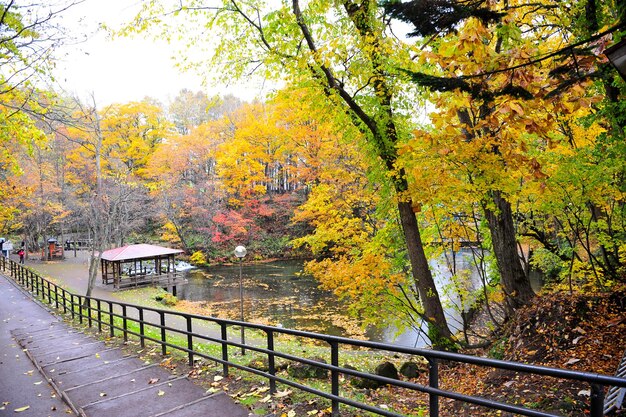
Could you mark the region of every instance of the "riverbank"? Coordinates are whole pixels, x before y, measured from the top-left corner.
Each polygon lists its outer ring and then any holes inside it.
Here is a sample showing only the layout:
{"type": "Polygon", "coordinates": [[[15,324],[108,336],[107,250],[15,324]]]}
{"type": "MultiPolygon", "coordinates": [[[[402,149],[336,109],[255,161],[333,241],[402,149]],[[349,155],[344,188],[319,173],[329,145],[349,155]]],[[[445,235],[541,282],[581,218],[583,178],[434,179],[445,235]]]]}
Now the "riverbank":
{"type": "MultiPolygon", "coordinates": [[[[531,305],[519,310],[488,349],[468,351],[464,353],[544,366],[611,375],[614,373],[626,343],[626,289],[615,288],[609,293],[571,293],[548,289],[536,298],[531,305]]],[[[478,369],[472,365],[453,366],[442,363],[439,370],[441,386],[448,390],[470,395],[479,395],[497,401],[514,402],[532,408],[538,408],[566,416],[584,415],[589,403],[588,388],[580,384],[517,374],[502,370],[478,369]]],[[[170,357],[164,359],[164,365],[171,367],[180,367],[193,378],[201,380],[210,388],[230,390],[232,396],[238,397],[254,410],[276,411],[295,410],[299,415],[328,416],[328,410],[309,396],[293,393],[266,401],[258,379],[249,379],[245,374],[237,374],[222,379],[219,366],[203,362],[192,368],[185,368],[185,358],[183,354],[180,358],[170,357]]],[[[384,404],[394,411],[413,410],[404,415],[417,416],[425,405],[415,400],[415,393],[397,388],[384,387],[376,390],[364,390],[358,393],[376,404],[384,404]]],[[[461,403],[443,400],[440,416],[493,416],[501,414],[461,403]]],[[[428,385],[427,374],[420,374],[413,382],[428,385]]],[[[129,343],[129,349],[136,349],[136,353],[143,351],[137,344],[129,343]]],[[[358,415],[342,412],[342,417],[358,415]]],[[[158,349],[150,349],[149,354],[154,355],[158,349]]],[[[308,348],[298,345],[300,351],[308,348]]]]}

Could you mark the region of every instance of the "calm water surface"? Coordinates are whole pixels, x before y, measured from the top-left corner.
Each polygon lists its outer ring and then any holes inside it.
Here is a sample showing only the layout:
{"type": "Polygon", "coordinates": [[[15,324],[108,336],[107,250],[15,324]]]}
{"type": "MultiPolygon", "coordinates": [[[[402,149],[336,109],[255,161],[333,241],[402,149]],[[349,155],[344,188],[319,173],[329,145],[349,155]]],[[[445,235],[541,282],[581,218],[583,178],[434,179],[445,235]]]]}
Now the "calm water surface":
{"type": "MultiPolygon", "coordinates": [[[[241,271],[244,289],[244,316],[246,320],[254,322],[256,317],[262,317],[264,324],[341,336],[350,337],[349,327],[360,326],[359,320],[349,316],[347,312],[347,305],[330,292],[319,289],[317,281],[312,277],[303,273],[303,263],[299,261],[281,261],[262,264],[242,264],[241,271]]],[[[240,302],[239,283],[240,265],[233,265],[191,270],[187,272],[188,284],[178,291],[178,297],[182,299],[222,304],[222,308],[227,308],[239,311],[240,302]]],[[[370,340],[408,346],[424,346],[427,342],[422,338],[418,338],[419,332],[410,330],[398,335],[394,328],[380,329],[370,328],[365,333],[365,337],[370,340]]],[[[459,305],[461,301],[448,294],[445,288],[449,285],[449,274],[443,264],[433,264],[433,271],[444,302],[451,306],[445,310],[450,326],[458,328],[459,323],[458,316],[453,305],[459,305]]],[[[456,259],[458,269],[469,271],[463,279],[463,285],[469,290],[480,288],[480,276],[472,265],[466,253],[456,259]]]]}
{"type": "MultiPolygon", "coordinates": [[[[344,322],[356,324],[346,313],[346,305],[330,292],[319,289],[318,284],[311,276],[302,273],[303,265],[302,261],[281,261],[259,264],[242,265],[241,270],[244,292],[244,316],[246,320],[255,321],[253,317],[262,317],[263,321],[271,325],[341,336],[346,336],[346,330],[339,323],[344,322]]],[[[231,266],[214,266],[204,269],[195,269],[187,271],[188,284],[184,285],[178,292],[178,298],[193,301],[208,301],[239,311],[240,301],[239,283],[240,265],[231,266]]]]}

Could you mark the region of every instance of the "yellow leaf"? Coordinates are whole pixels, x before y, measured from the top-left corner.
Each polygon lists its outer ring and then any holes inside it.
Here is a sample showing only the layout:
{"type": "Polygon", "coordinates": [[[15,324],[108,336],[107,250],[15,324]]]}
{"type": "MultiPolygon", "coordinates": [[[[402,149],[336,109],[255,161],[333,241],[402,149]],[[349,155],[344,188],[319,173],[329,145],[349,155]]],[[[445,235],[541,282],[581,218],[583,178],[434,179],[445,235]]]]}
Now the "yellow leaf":
{"type": "Polygon", "coordinates": [[[524,111],[520,105],[514,102],[510,102],[509,104],[511,109],[520,115],[524,115],[524,111]]]}
{"type": "Polygon", "coordinates": [[[160,396],[166,395],[165,394],[165,392],[161,390],[160,389],[157,395],[160,396]]]}
{"type": "Polygon", "coordinates": [[[21,407],[14,410],[14,412],[22,412],[27,410],[31,407],[29,406],[23,406],[25,407],[21,407]]]}
{"type": "Polygon", "coordinates": [[[294,417],[296,416],[296,412],[294,410],[290,410],[287,414],[287,417],[294,417]]]}
{"type": "Polygon", "coordinates": [[[266,403],[271,401],[271,395],[267,395],[267,396],[260,400],[259,401],[263,403],[266,403]]]}
{"type": "Polygon", "coordinates": [[[280,391],[275,393],[274,396],[274,397],[279,398],[285,397],[292,393],[292,391],[288,390],[284,390],[286,391],[280,391]]]}

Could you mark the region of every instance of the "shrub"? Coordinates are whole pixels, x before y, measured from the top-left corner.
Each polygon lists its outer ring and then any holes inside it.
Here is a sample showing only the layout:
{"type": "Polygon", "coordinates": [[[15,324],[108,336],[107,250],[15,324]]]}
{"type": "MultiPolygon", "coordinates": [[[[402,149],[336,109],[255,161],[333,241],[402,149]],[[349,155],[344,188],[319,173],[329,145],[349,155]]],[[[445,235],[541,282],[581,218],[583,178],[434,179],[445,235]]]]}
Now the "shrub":
{"type": "Polygon", "coordinates": [[[196,251],[191,255],[190,260],[191,263],[198,266],[205,266],[207,265],[207,261],[206,257],[202,251],[196,251]]]}
{"type": "Polygon", "coordinates": [[[155,297],[156,300],[167,306],[174,306],[176,305],[178,301],[177,297],[169,293],[161,293],[155,297]]]}

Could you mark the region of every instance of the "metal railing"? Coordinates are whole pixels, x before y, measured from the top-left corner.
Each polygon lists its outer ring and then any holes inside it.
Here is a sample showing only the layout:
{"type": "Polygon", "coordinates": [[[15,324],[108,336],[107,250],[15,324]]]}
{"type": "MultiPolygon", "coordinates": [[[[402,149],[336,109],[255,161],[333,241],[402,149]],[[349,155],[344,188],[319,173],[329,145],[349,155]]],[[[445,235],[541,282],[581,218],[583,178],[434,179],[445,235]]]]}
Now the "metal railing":
{"type": "Polygon", "coordinates": [[[249,323],[190,314],[77,295],[72,293],[42,277],[30,269],[0,256],[0,270],[8,272],[17,283],[37,297],[60,312],[91,327],[95,325],[100,332],[107,328],[112,338],[120,331],[125,341],[131,336],[137,337],[143,348],[147,340],[160,345],[162,354],[166,356],[168,349],[175,349],[187,354],[189,363],[193,366],[195,357],[203,358],[221,364],[223,375],[228,376],[231,367],[267,378],[271,393],[277,393],[277,382],[328,399],[332,405],[332,416],[338,416],[340,403],[381,416],[402,417],[400,414],[353,399],[341,395],[340,375],[347,375],[407,389],[426,394],[430,417],[439,417],[441,397],[521,415],[541,417],[556,416],[547,412],[476,396],[440,389],[439,365],[443,362],[473,365],[580,382],[590,387],[589,413],[591,417],[603,417],[604,389],[611,386],[626,387],[626,378],[531,365],[441,351],[398,346],[249,323]],[[394,379],[363,372],[339,365],[340,354],[348,355],[347,351],[339,348],[370,349],[391,354],[404,354],[425,359],[428,364],[428,386],[408,381],[394,379]],[[311,387],[298,380],[289,379],[277,373],[276,358],[310,365],[330,372],[330,393],[311,387]],[[289,335],[315,342],[327,346],[330,364],[279,351],[275,346],[275,338],[280,335],[289,335]],[[267,371],[229,361],[229,347],[257,352],[267,358],[267,371]],[[228,328],[241,327],[258,330],[265,334],[264,347],[241,343],[228,337],[228,328]],[[199,351],[200,346],[208,344],[221,345],[221,353],[218,357],[199,351]],[[217,331],[207,331],[207,325],[217,326],[217,331]]]}

